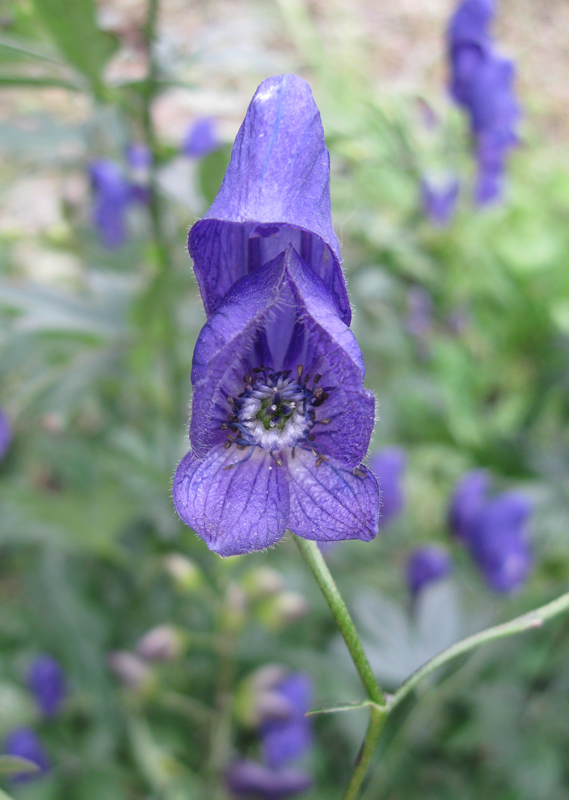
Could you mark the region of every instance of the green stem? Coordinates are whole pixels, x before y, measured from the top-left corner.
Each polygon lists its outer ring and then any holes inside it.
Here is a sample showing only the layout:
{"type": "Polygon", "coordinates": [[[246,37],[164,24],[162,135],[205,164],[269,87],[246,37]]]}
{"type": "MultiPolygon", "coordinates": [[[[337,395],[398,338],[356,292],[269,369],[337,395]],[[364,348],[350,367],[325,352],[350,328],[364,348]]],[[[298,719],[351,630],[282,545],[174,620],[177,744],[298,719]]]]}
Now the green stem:
{"type": "Polygon", "coordinates": [[[375,707],[370,707],[370,718],[367,731],[348,785],[343,796],[343,800],[356,800],[363,781],[367,773],[370,762],[387,718],[387,713],[375,707]]]}
{"type": "Polygon", "coordinates": [[[388,697],[388,706],[390,711],[410,694],[423,679],[450,661],[486,643],[511,636],[532,629],[541,627],[545,621],[560,614],[569,609],[569,592],[555,600],[508,622],[486,629],[455,644],[434,657],[412,674],[397,690],[394,694],[388,697]]]}
{"type": "Polygon", "coordinates": [[[355,800],[359,792],[388,714],[383,693],[377,682],[350,614],[316,542],[294,537],[298,548],[313,574],[343,637],[367,694],[372,703],[370,707],[370,718],[368,728],[348,785],[342,800],[355,800]]]}
{"type": "Polygon", "coordinates": [[[373,672],[350,614],[316,542],[303,539],[295,536],[295,541],[303,557],[307,563],[328,605],[347,646],[363,685],[370,700],[379,706],[385,706],[385,697],[374,676],[373,672]]]}

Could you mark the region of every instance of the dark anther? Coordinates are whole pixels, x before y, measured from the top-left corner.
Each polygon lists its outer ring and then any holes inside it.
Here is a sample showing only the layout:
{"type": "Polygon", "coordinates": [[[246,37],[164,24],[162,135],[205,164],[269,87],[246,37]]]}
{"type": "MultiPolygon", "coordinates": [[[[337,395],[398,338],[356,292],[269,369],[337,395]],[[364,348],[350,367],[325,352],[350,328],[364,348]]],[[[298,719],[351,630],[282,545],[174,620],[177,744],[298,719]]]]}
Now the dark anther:
{"type": "Polygon", "coordinates": [[[226,401],[227,399],[228,405],[229,403],[232,407],[233,406],[235,405],[235,401],[231,396],[227,396],[226,401]]]}
{"type": "Polygon", "coordinates": [[[233,468],[235,465],[233,464],[229,464],[231,465],[226,465],[224,468],[224,470],[228,470],[233,468]]]}
{"type": "Polygon", "coordinates": [[[228,439],[224,444],[224,449],[229,449],[231,446],[233,442],[232,440],[228,439]]]}
{"type": "Polygon", "coordinates": [[[362,470],[359,468],[355,468],[352,470],[352,474],[357,477],[365,477],[366,473],[362,470]]]}
{"type": "Polygon", "coordinates": [[[316,374],[313,380],[313,383],[316,384],[319,382],[322,376],[321,374],[316,374]]]}
{"type": "Polygon", "coordinates": [[[294,460],[295,456],[296,447],[293,447],[291,451],[291,456],[294,460]]]}
{"type": "Polygon", "coordinates": [[[320,424],[326,425],[330,424],[331,420],[330,418],[325,418],[321,420],[320,419],[320,424]]]}
{"type": "Polygon", "coordinates": [[[312,434],[308,434],[307,438],[311,441],[315,441],[316,436],[312,434]]]}
{"type": "Polygon", "coordinates": [[[314,397],[318,400],[320,400],[324,398],[325,393],[322,387],[318,386],[313,390],[314,397]]]}
{"type": "Polygon", "coordinates": [[[246,384],[251,384],[253,380],[251,374],[247,373],[244,377],[244,379],[243,379],[246,384]]]}
{"type": "Polygon", "coordinates": [[[282,458],[280,457],[279,457],[276,459],[276,463],[279,467],[283,466],[284,462],[282,458]]]}
{"type": "Polygon", "coordinates": [[[320,458],[321,457],[319,453],[313,448],[311,448],[311,451],[314,457],[320,458]]]}
{"type": "Polygon", "coordinates": [[[221,430],[227,430],[228,426],[228,424],[224,422],[220,425],[221,430]]]}
{"type": "Polygon", "coordinates": [[[297,368],[297,374],[299,379],[301,379],[303,374],[303,367],[302,365],[298,365],[297,368]]]}
{"type": "Polygon", "coordinates": [[[316,468],[317,467],[320,467],[324,461],[324,460],[321,456],[319,457],[318,457],[315,463],[316,468]]]}

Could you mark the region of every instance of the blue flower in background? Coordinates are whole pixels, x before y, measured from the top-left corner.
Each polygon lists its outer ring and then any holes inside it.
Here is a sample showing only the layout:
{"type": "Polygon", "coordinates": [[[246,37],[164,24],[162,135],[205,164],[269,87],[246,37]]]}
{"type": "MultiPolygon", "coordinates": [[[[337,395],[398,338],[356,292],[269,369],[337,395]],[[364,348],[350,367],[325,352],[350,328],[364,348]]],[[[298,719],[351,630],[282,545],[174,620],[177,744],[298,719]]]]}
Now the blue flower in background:
{"type": "Polygon", "coordinates": [[[226,781],[228,789],[234,796],[252,798],[259,800],[283,800],[306,791],[312,784],[311,778],[301,770],[290,768],[275,770],[253,761],[247,760],[241,760],[233,763],[229,768],[226,775],[226,781]]]}
{"type": "Polygon", "coordinates": [[[369,464],[370,471],[375,475],[378,481],[381,494],[379,526],[384,526],[401,513],[404,506],[404,494],[402,481],[406,463],[406,455],[404,449],[397,447],[389,447],[376,452],[371,456],[369,464]]]}
{"type": "Polygon", "coordinates": [[[42,713],[47,717],[55,716],[60,709],[66,695],[66,683],[64,673],[59,663],[51,656],[44,654],[37,657],[30,666],[28,677],[28,684],[42,713]]]}
{"type": "Polygon", "coordinates": [[[411,594],[416,597],[424,587],[447,576],[452,571],[452,561],[448,552],[440,546],[431,545],[418,548],[412,552],[408,560],[406,572],[407,582],[411,594]]]}
{"type": "Polygon", "coordinates": [[[4,411],[0,407],[0,461],[5,457],[12,441],[13,435],[12,427],[10,421],[4,411]]]}
{"type": "Polygon", "coordinates": [[[467,544],[474,559],[489,586],[496,592],[509,593],[521,587],[525,582],[530,572],[533,560],[529,544],[528,525],[532,512],[532,504],[526,496],[518,492],[507,492],[496,497],[484,505],[474,517],[468,535],[467,544]]]}
{"type": "Polygon", "coordinates": [[[126,178],[120,166],[113,161],[106,159],[99,159],[90,165],[90,175],[93,194],[93,202],[92,213],[93,223],[99,234],[102,244],[109,249],[118,249],[126,240],[128,235],[126,218],[127,210],[133,199],[130,183],[126,178]]]}
{"type": "Polygon", "coordinates": [[[208,317],[218,307],[231,287],[238,279],[276,257],[291,244],[301,258],[325,284],[343,321],[349,326],[351,315],[345,280],[341,267],[339,245],[332,226],[329,183],[330,163],[320,116],[308,84],[294,75],[282,75],[265,80],[257,89],[235,141],[228,169],[216,200],[204,217],[192,227],[189,237],[189,249],[194,262],[194,268],[208,317]]]}
{"type": "Polygon", "coordinates": [[[490,490],[491,478],[489,473],[485,470],[480,469],[467,472],[456,485],[450,500],[449,511],[449,524],[452,531],[457,538],[466,541],[475,515],[486,501],[490,490]]]}
{"type": "Polygon", "coordinates": [[[28,760],[37,765],[40,770],[29,774],[25,772],[13,774],[10,779],[15,783],[24,783],[38,778],[49,770],[50,765],[48,756],[41,742],[35,732],[28,728],[22,728],[10,732],[4,742],[3,753],[6,755],[17,756],[28,760]]]}
{"type": "Polygon", "coordinates": [[[505,160],[510,149],[518,143],[517,128],[520,117],[520,109],[513,90],[515,71],[513,62],[496,52],[489,30],[494,13],[494,3],[490,0],[465,0],[458,7],[450,22],[448,32],[448,45],[451,68],[451,80],[450,89],[453,99],[466,110],[469,116],[471,130],[475,140],[478,173],[476,191],[476,201],[481,205],[499,200],[502,194],[505,160]]]}
{"type": "Polygon", "coordinates": [[[125,153],[126,161],[129,169],[130,187],[130,194],[133,202],[143,204],[147,204],[150,199],[150,191],[149,184],[150,170],[153,160],[152,152],[145,143],[137,142],[133,142],[127,146],[125,153]]]}
{"type": "Polygon", "coordinates": [[[490,476],[485,470],[476,470],[467,474],[458,484],[451,499],[449,518],[451,528],[457,537],[464,542],[489,586],[496,592],[507,593],[520,588],[528,577],[533,561],[529,539],[528,526],[533,508],[528,496],[512,490],[489,498],[490,476]]]}
{"type": "Polygon", "coordinates": [[[281,712],[275,717],[268,719],[262,724],[260,731],[262,742],[262,750],[265,762],[272,769],[278,769],[303,756],[310,748],[312,744],[312,727],[310,718],[306,716],[311,707],[313,690],[312,683],[310,677],[303,673],[294,673],[287,676],[272,689],[284,703],[287,710],[286,715],[281,712]]]}
{"type": "Polygon", "coordinates": [[[218,134],[215,120],[209,117],[205,117],[196,120],[188,129],[182,143],[182,151],[184,155],[197,159],[202,158],[219,148],[221,144],[218,134]]]}
{"type": "Polygon", "coordinates": [[[454,176],[446,176],[442,178],[426,177],[421,181],[422,204],[424,213],[434,225],[442,227],[448,225],[454,215],[456,209],[460,188],[459,180],[454,176]]]}
{"type": "Polygon", "coordinates": [[[336,252],[325,241],[338,245],[331,226],[327,155],[319,116],[307,84],[291,75],[267,80],[258,88],[234,147],[232,159],[218,197],[209,212],[190,232],[190,249],[208,318],[195,347],[192,371],[193,400],[190,439],[192,449],[177,468],[172,494],[178,514],[220,555],[234,555],[263,549],[277,542],[288,528],[301,537],[321,541],[373,538],[377,532],[378,490],[375,478],[361,463],[367,451],[374,422],[374,396],[363,387],[364,365],[359,347],[345,320],[350,319],[345,284],[336,252]]]}

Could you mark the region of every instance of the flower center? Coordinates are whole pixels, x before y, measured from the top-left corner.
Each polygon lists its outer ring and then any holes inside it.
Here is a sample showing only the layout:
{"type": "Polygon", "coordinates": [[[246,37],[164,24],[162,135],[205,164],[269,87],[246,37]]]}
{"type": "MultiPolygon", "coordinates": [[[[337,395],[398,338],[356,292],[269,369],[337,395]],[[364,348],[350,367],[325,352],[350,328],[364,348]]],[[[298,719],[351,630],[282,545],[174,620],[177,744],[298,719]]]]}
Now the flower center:
{"type": "MultiPolygon", "coordinates": [[[[311,451],[320,463],[326,459],[312,444],[315,438],[311,431],[316,423],[315,409],[324,403],[329,394],[319,384],[321,376],[316,374],[309,389],[310,376],[303,377],[303,366],[298,366],[294,377],[289,370],[276,372],[262,365],[244,376],[244,390],[237,398],[226,397],[231,409],[227,423],[222,423],[222,428],[231,432],[224,447],[229,448],[234,442],[240,450],[249,447],[258,447],[277,454],[286,447],[292,448],[292,456],[297,445],[311,451]]],[[[328,424],[330,419],[318,420],[319,424],[328,424]]],[[[283,465],[280,456],[275,459],[278,465],[283,465]]]]}

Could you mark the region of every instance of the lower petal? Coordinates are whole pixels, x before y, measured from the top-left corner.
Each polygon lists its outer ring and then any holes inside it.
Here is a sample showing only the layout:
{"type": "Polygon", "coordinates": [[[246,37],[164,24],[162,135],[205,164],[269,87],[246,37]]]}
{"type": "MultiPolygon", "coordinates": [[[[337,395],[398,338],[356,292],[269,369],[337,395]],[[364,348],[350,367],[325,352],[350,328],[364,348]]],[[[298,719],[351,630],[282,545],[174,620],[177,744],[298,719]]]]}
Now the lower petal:
{"type": "Polygon", "coordinates": [[[372,540],[377,533],[379,510],[379,491],[376,479],[364,466],[354,471],[344,469],[329,461],[325,461],[317,468],[315,457],[310,453],[297,449],[295,458],[288,458],[288,470],[290,490],[290,504],[289,527],[292,532],[303,538],[320,541],[334,541],[350,539],[372,540]]]}
{"type": "Polygon", "coordinates": [[[191,451],[186,455],[178,467],[173,484],[173,498],[175,507],[181,519],[195,530],[211,550],[223,556],[237,555],[267,548],[281,539],[286,529],[289,505],[289,494],[283,467],[278,467],[268,453],[259,450],[237,451],[234,446],[228,450],[218,447],[211,450],[205,459],[198,459],[191,451]]]}

